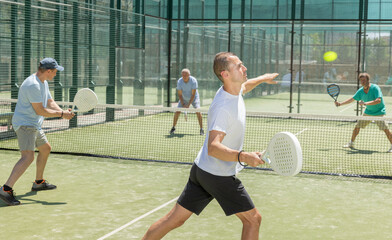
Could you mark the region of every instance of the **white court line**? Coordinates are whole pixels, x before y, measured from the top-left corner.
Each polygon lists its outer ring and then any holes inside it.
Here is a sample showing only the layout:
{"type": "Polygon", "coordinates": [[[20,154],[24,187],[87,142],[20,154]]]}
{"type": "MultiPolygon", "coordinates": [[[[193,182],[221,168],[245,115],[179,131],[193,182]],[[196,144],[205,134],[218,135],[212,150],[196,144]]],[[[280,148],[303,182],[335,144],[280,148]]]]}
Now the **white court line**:
{"type": "Polygon", "coordinates": [[[306,128],[304,129],[299,132],[293,135],[297,135],[296,136],[302,133],[308,129],[306,128]]]}
{"type": "Polygon", "coordinates": [[[177,200],[179,198],[177,197],[173,199],[152,210],[137,218],[122,226],[109,233],[102,237],[97,240],[101,240],[106,239],[106,238],[111,236],[127,227],[140,220],[157,211],[171,203],[177,200]]]}
{"type": "Polygon", "coordinates": [[[351,107],[353,107],[351,106],[355,103],[352,103],[350,104],[346,107],[339,111],[340,112],[344,112],[345,111],[351,107]]]}

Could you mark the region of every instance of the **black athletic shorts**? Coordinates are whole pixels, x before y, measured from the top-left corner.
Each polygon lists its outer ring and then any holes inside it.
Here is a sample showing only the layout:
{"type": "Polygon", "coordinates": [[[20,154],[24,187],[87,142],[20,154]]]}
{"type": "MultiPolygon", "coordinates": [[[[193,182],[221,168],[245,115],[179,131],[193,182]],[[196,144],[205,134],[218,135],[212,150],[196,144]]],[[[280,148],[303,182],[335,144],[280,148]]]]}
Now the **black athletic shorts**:
{"type": "Polygon", "coordinates": [[[209,204],[212,199],[216,199],[224,211],[227,216],[241,212],[247,211],[252,209],[255,207],[249,195],[239,179],[235,176],[217,176],[204,171],[195,164],[193,164],[188,182],[178,200],[177,203],[188,210],[198,215],[200,214],[205,207],[209,204]]]}

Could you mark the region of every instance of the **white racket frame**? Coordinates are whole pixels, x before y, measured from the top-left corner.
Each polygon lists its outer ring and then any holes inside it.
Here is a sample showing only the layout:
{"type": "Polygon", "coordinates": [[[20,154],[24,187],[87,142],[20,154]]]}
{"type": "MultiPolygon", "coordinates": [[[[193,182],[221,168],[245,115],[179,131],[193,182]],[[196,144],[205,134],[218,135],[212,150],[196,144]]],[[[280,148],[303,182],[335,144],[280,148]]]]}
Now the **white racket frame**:
{"type": "Polygon", "coordinates": [[[98,98],[94,91],[88,88],[83,88],[78,91],[75,96],[73,102],[72,112],[85,112],[89,111],[95,107],[98,103],[98,98]],[[75,105],[79,109],[75,110],[75,105]]]}
{"type": "Polygon", "coordinates": [[[297,174],[301,171],[302,167],[302,149],[300,144],[296,136],[289,132],[279,132],[271,139],[265,152],[262,157],[262,160],[269,164],[274,171],[280,175],[285,176],[293,176],[297,174]]]}

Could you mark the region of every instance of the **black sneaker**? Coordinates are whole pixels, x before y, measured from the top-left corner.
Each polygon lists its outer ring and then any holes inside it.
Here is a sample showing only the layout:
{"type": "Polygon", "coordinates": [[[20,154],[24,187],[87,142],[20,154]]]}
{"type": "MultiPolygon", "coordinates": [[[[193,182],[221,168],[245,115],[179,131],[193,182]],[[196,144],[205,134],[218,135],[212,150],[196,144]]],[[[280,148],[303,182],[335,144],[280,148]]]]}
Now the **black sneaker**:
{"type": "Polygon", "coordinates": [[[200,135],[204,135],[204,131],[201,127],[200,131],[200,135]]]}
{"type": "Polygon", "coordinates": [[[2,199],[7,205],[12,206],[16,205],[20,205],[20,201],[16,200],[13,193],[13,190],[9,191],[4,191],[2,186],[0,189],[0,199],[2,199]]]}
{"type": "Polygon", "coordinates": [[[174,134],[175,130],[176,130],[175,127],[172,127],[171,131],[170,129],[170,134],[174,134]]]}
{"type": "Polygon", "coordinates": [[[39,184],[38,185],[35,181],[33,182],[32,191],[50,190],[52,190],[58,188],[54,185],[49,183],[45,180],[43,180],[43,182],[39,184]]]}

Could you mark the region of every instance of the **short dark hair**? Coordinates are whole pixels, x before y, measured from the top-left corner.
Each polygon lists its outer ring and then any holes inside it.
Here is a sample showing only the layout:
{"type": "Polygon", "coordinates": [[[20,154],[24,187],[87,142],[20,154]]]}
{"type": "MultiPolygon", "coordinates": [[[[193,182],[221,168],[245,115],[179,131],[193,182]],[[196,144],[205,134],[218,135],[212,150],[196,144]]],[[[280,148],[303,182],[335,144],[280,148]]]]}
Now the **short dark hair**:
{"type": "Polygon", "coordinates": [[[359,79],[363,77],[366,78],[369,82],[370,78],[370,75],[367,73],[360,73],[358,77],[359,79]]]}
{"type": "Polygon", "coordinates": [[[56,68],[50,69],[51,68],[46,68],[43,66],[42,66],[41,62],[38,67],[38,71],[42,73],[48,70],[53,70],[56,68]]]}
{"type": "Polygon", "coordinates": [[[214,72],[217,77],[223,82],[223,77],[222,79],[221,72],[227,70],[228,70],[230,62],[227,59],[232,56],[236,56],[234,53],[230,52],[220,52],[215,55],[213,67],[214,72]]]}

